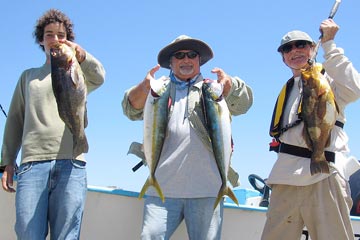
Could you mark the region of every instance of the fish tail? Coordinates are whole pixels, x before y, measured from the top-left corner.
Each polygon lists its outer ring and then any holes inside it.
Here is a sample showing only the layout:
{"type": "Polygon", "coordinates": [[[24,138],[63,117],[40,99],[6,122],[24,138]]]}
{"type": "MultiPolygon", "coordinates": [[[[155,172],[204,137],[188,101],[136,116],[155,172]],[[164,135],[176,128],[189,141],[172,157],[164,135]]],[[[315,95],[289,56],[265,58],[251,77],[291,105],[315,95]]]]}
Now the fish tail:
{"type": "Polygon", "coordinates": [[[139,199],[143,198],[143,195],[144,197],[146,190],[147,192],[147,188],[150,186],[149,179],[150,178],[148,178],[142,188],[140,192],[138,197],[139,199]]]}
{"type": "Polygon", "coordinates": [[[226,187],[221,187],[220,189],[217,197],[214,204],[214,209],[215,209],[221,200],[224,195],[226,195],[230,197],[233,201],[235,203],[238,205],[239,205],[238,201],[234,193],[230,187],[228,186],[224,186],[226,187]]]}
{"type": "Polygon", "coordinates": [[[327,161],[326,160],[324,161],[316,161],[318,162],[312,161],[310,165],[310,169],[311,175],[313,175],[317,173],[329,173],[330,171],[329,166],[327,161]]]}
{"type": "Polygon", "coordinates": [[[226,195],[230,197],[233,201],[235,204],[239,205],[239,203],[237,199],[237,198],[234,193],[230,187],[227,187],[227,193],[226,195]]]}
{"type": "Polygon", "coordinates": [[[149,186],[154,186],[158,194],[162,201],[163,203],[165,200],[165,198],[163,194],[160,186],[155,177],[149,177],[145,183],[141,190],[138,198],[141,199],[145,194],[149,186]]]}

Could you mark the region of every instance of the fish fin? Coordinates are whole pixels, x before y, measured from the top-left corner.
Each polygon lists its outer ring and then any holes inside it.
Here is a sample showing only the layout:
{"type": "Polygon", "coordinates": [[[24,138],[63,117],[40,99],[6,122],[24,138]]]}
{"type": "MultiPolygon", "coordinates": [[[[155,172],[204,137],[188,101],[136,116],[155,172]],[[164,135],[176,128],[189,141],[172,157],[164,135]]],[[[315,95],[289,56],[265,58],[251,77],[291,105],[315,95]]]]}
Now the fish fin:
{"type": "Polygon", "coordinates": [[[142,197],[146,194],[145,193],[150,185],[150,184],[149,180],[150,176],[146,181],[141,190],[138,197],[139,199],[144,198],[142,197]]]}
{"type": "Polygon", "coordinates": [[[324,161],[311,162],[310,165],[310,169],[311,175],[313,175],[317,173],[329,173],[330,171],[329,166],[327,161],[326,160],[324,161]]]}
{"type": "Polygon", "coordinates": [[[165,199],[159,184],[155,178],[154,179],[153,185],[158,193],[160,198],[161,198],[162,202],[166,201],[165,200],[165,199]]]}
{"type": "Polygon", "coordinates": [[[145,157],[143,149],[143,144],[138,142],[132,142],[130,146],[127,154],[133,154],[140,158],[145,164],[146,162],[145,157]]]}
{"type": "Polygon", "coordinates": [[[302,134],[304,140],[309,150],[312,151],[312,148],[313,144],[309,136],[308,128],[304,126],[302,134]]]}
{"type": "Polygon", "coordinates": [[[239,174],[230,166],[229,168],[227,177],[229,182],[230,182],[233,187],[237,187],[240,186],[239,174]]]}
{"type": "Polygon", "coordinates": [[[235,204],[239,205],[238,199],[236,197],[234,193],[230,187],[227,187],[227,193],[226,195],[230,197],[234,202],[235,204]]]}
{"type": "Polygon", "coordinates": [[[87,102],[85,102],[84,111],[84,127],[85,129],[88,125],[87,109],[87,102]]]}
{"type": "Polygon", "coordinates": [[[229,186],[225,186],[220,188],[219,192],[214,204],[214,209],[215,209],[221,200],[224,195],[226,195],[230,197],[233,201],[235,204],[239,205],[239,203],[234,193],[230,187],[229,186]]]}
{"type": "Polygon", "coordinates": [[[165,198],[163,194],[160,186],[155,177],[153,177],[149,176],[141,190],[138,198],[141,199],[145,194],[149,186],[154,186],[159,196],[163,203],[165,200],[165,198]]]}

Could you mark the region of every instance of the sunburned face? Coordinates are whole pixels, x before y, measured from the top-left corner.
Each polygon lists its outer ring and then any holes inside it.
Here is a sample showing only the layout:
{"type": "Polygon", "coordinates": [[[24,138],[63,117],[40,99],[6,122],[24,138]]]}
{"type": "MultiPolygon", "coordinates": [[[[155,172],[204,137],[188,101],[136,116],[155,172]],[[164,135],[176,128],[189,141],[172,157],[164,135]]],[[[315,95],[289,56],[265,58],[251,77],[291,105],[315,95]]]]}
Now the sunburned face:
{"type": "Polygon", "coordinates": [[[170,65],[173,72],[175,76],[181,80],[187,81],[185,80],[191,79],[200,73],[200,57],[198,53],[194,51],[190,50],[180,50],[173,54],[170,65]]]}
{"type": "Polygon", "coordinates": [[[303,44],[299,41],[295,42],[290,42],[286,49],[285,47],[285,51],[282,51],[282,54],[284,63],[294,71],[297,72],[303,68],[307,65],[312,53],[312,48],[310,44],[305,42],[305,44],[303,44]]]}
{"type": "Polygon", "coordinates": [[[46,54],[49,56],[50,50],[50,48],[61,40],[66,40],[66,30],[63,24],[61,23],[55,22],[57,23],[51,23],[44,27],[44,36],[43,41],[40,42],[41,45],[44,46],[46,54]]]}

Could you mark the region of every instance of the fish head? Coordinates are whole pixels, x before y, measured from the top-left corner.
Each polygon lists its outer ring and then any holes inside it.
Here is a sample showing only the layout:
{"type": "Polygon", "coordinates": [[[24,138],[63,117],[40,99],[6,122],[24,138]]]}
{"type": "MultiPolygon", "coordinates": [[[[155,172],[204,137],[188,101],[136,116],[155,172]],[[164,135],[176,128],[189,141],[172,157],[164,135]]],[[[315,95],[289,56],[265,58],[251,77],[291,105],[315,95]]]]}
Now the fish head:
{"type": "Polygon", "coordinates": [[[219,83],[218,81],[209,79],[205,79],[203,82],[203,90],[209,95],[212,100],[216,101],[220,101],[222,98],[223,88],[224,88],[223,84],[219,83]]]}
{"type": "Polygon", "coordinates": [[[166,92],[170,85],[170,80],[161,78],[162,79],[157,80],[153,79],[150,81],[151,91],[152,96],[155,97],[159,97],[163,95],[166,92]]]}
{"type": "Polygon", "coordinates": [[[323,68],[321,64],[315,64],[317,65],[312,65],[309,67],[301,71],[301,78],[303,82],[304,86],[307,86],[311,88],[315,88],[319,85],[319,81],[322,79],[322,75],[321,72],[323,68]]]}
{"type": "Polygon", "coordinates": [[[75,59],[75,50],[67,45],[66,44],[56,43],[50,49],[50,55],[51,63],[59,67],[66,68],[70,68],[68,67],[72,64],[74,57],[75,59]]]}

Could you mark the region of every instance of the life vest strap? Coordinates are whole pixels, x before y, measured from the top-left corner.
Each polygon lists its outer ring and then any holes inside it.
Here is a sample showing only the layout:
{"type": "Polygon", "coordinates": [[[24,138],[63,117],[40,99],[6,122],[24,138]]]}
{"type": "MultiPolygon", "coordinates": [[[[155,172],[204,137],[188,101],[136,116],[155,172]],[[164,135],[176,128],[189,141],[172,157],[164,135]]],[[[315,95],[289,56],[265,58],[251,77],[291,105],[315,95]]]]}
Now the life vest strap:
{"type": "MultiPolygon", "coordinates": [[[[275,149],[273,150],[279,153],[284,153],[300,157],[309,158],[311,158],[312,153],[309,149],[297,146],[284,143],[280,143],[277,149],[275,149]]],[[[325,157],[328,162],[335,162],[335,152],[325,151],[325,157]]]]}

